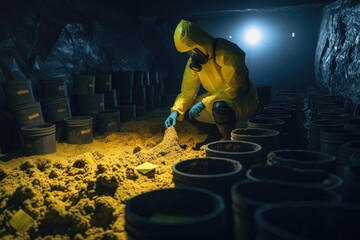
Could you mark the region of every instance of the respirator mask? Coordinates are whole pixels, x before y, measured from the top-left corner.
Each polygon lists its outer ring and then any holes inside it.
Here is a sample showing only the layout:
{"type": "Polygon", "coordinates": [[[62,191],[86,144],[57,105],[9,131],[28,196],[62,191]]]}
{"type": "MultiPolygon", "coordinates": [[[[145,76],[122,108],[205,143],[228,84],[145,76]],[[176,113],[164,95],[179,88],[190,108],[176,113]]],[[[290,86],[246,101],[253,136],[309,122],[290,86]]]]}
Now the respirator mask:
{"type": "Polygon", "coordinates": [[[208,59],[208,56],[201,52],[199,49],[195,48],[195,49],[188,51],[188,53],[190,56],[192,60],[189,66],[192,70],[196,72],[200,72],[202,69],[202,64],[203,64],[207,63],[208,59]]]}

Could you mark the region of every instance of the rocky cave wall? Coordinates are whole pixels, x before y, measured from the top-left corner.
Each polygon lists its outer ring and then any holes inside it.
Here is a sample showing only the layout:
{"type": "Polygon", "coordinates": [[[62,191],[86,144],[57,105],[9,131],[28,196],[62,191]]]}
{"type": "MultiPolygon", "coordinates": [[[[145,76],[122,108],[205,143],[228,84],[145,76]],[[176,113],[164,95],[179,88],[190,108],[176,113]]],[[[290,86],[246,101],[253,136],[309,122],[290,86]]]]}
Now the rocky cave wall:
{"type": "Polygon", "coordinates": [[[319,86],[324,89],[329,93],[333,95],[342,97],[347,108],[356,116],[360,116],[360,109],[358,105],[360,102],[360,17],[360,1],[356,0],[340,0],[326,6],[323,10],[323,16],[315,58],[315,68],[318,87],[319,86]]]}

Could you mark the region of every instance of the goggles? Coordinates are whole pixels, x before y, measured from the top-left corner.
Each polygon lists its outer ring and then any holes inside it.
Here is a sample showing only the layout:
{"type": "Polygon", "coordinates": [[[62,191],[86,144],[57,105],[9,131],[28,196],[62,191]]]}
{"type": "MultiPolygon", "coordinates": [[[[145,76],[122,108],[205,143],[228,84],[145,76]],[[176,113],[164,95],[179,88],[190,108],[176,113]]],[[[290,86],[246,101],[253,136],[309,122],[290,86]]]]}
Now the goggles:
{"type": "Polygon", "coordinates": [[[188,51],[189,56],[192,58],[192,61],[189,66],[193,71],[200,72],[202,69],[202,64],[203,64],[207,63],[208,59],[208,56],[201,52],[199,49],[195,48],[195,49],[188,51]]]}

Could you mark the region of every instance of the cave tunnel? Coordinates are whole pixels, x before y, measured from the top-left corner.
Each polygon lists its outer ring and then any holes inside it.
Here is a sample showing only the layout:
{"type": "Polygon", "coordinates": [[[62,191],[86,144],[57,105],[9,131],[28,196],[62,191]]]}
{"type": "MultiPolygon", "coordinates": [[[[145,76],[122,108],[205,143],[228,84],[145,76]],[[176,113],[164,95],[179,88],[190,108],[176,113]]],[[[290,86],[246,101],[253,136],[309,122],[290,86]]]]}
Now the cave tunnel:
{"type": "Polygon", "coordinates": [[[281,1],[277,0],[235,1],[174,1],[54,0],[0,0],[0,239],[9,239],[284,239],[360,239],[359,230],[345,225],[360,217],[360,107],[359,15],[360,2],[356,0],[281,1]],[[205,221],[203,215],[213,217],[205,221]]]}

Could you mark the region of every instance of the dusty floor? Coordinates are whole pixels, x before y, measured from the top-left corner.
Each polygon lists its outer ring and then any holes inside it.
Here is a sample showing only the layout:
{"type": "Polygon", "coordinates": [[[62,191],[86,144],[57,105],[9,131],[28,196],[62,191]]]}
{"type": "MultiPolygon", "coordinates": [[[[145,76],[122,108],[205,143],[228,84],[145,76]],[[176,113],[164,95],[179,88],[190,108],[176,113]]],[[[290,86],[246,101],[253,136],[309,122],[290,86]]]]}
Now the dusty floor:
{"type": "MultiPolygon", "coordinates": [[[[163,108],[147,114],[135,121],[123,123],[119,132],[94,137],[93,143],[78,145],[62,143],[57,143],[57,151],[52,154],[23,157],[17,157],[8,161],[3,161],[10,156],[0,156],[0,192],[0,239],[126,239],[126,234],[124,230],[124,208],[126,201],[132,197],[151,190],[173,187],[171,166],[175,163],[185,159],[201,157],[205,156],[205,150],[195,151],[191,149],[194,144],[205,139],[206,135],[202,134],[187,121],[177,122],[176,129],[172,127],[165,131],[163,123],[169,112],[168,108],[163,108]],[[20,226],[29,226],[27,230],[15,230],[14,226],[19,222],[15,214],[22,210],[31,217],[29,222],[22,222],[20,226]],[[157,166],[154,174],[143,174],[134,168],[145,162],[150,162],[157,166]]],[[[25,221],[25,217],[21,217],[20,221],[25,221]]]]}

